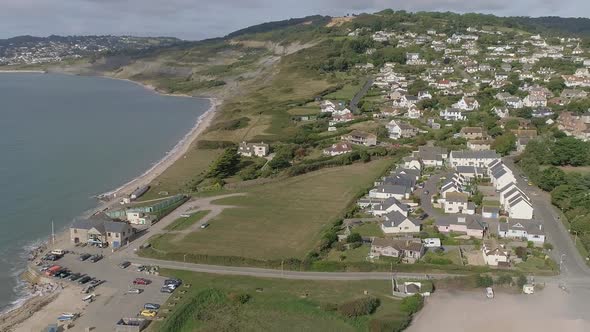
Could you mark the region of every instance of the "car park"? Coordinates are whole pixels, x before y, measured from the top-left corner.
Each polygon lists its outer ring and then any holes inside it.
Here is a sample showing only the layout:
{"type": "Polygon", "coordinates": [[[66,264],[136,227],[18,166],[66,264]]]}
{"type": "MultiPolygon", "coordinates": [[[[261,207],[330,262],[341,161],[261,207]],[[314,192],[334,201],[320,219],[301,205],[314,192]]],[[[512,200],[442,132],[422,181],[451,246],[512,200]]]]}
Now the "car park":
{"type": "Polygon", "coordinates": [[[83,254],[79,256],[80,261],[84,261],[91,257],[91,255],[86,253],[83,254]]]}
{"type": "Polygon", "coordinates": [[[132,264],[128,261],[125,261],[119,264],[119,266],[120,268],[125,269],[131,265],[132,264]]]}
{"type": "Polygon", "coordinates": [[[146,317],[154,317],[156,316],[156,312],[151,310],[145,309],[140,312],[140,314],[141,316],[146,317]]]}
{"type": "Polygon", "coordinates": [[[158,310],[160,309],[160,305],[158,304],[151,303],[147,303],[145,304],[144,305],[144,309],[153,310],[158,310]]]}
{"type": "Polygon", "coordinates": [[[143,278],[136,278],[133,282],[134,285],[149,285],[151,282],[151,280],[143,278]]]}
{"type": "Polygon", "coordinates": [[[138,288],[131,288],[126,292],[129,294],[138,294],[142,293],[143,290],[138,288]]]}

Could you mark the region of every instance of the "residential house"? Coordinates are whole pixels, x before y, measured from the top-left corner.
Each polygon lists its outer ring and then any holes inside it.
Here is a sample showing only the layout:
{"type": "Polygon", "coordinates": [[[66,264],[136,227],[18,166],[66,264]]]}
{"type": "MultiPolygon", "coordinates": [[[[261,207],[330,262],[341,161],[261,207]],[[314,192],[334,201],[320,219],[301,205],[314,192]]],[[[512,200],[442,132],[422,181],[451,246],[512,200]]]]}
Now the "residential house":
{"type": "Polygon", "coordinates": [[[486,227],[480,217],[476,215],[455,215],[449,216],[445,216],[437,217],[436,222],[436,226],[439,232],[444,233],[462,233],[468,236],[473,237],[479,239],[483,239],[484,233],[486,227]]]}
{"type": "Polygon", "coordinates": [[[488,206],[484,205],[482,208],[482,217],[485,218],[496,219],[500,217],[500,208],[498,207],[492,206],[488,206]]]}
{"type": "Polygon", "coordinates": [[[385,185],[380,185],[374,188],[369,191],[369,198],[387,199],[393,197],[399,200],[409,199],[410,195],[412,191],[409,187],[402,185],[397,185],[383,184],[385,185]]]}
{"type": "Polygon", "coordinates": [[[407,169],[413,169],[420,170],[422,169],[422,165],[420,161],[417,157],[411,156],[406,156],[408,157],[404,157],[403,160],[404,164],[403,167],[407,169]]]}
{"type": "Polygon", "coordinates": [[[413,151],[412,154],[413,156],[418,158],[421,162],[424,167],[433,167],[438,168],[443,166],[448,157],[448,150],[442,147],[428,146],[420,146],[418,151],[413,151]]]}
{"type": "Polygon", "coordinates": [[[126,222],[118,222],[111,220],[103,214],[86,219],[77,219],[70,227],[70,238],[72,243],[77,244],[83,243],[107,245],[115,249],[127,244],[128,244],[134,232],[132,227],[126,222]]]}
{"type": "Polygon", "coordinates": [[[590,112],[580,115],[574,115],[574,113],[567,111],[560,113],[557,120],[558,128],[563,131],[566,135],[575,137],[582,140],[586,141],[590,139],[590,112]]]}
{"type": "Polygon", "coordinates": [[[348,142],[339,142],[334,144],[330,147],[323,150],[323,154],[329,156],[336,156],[352,152],[352,145],[348,142]]]}
{"type": "Polygon", "coordinates": [[[399,258],[402,258],[404,262],[413,263],[419,260],[425,252],[425,247],[419,240],[401,239],[396,239],[374,238],[371,247],[370,256],[376,258],[383,256],[399,258]]]}
{"type": "Polygon", "coordinates": [[[461,150],[463,151],[451,151],[449,158],[449,163],[451,167],[455,168],[458,166],[466,166],[487,167],[488,164],[494,160],[501,158],[496,152],[491,150],[475,151],[461,150]]]}
{"type": "Polygon", "coordinates": [[[487,170],[485,167],[465,166],[459,166],[455,167],[456,171],[455,174],[457,174],[461,176],[467,181],[469,181],[475,178],[481,178],[487,175],[487,170]]]}
{"type": "Polygon", "coordinates": [[[530,199],[521,189],[517,187],[515,183],[510,183],[503,187],[498,190],[500,198],[500,202],[504,210],[511,218],[520,219],[525,219],[529,220],[533,218],[534,210],[530,199]]]}
{"type": "Polygon", "coordinates": [[[529,95],[525,97],[523,101],[523,105],[526,107],[546,107],[547,105],[547,99],[544,95],[536,94],[529,94],[529,95]]]}
{"type": "Polygon", "coordinates": [[[408,110],[406,114],[407,117],[411,119],[419,119],[422,115],[422,111],[415,106],[413,104],[408,110]]]}
{"type": "Polygon", "coordinates": [[[555,115],[554,114],[553,110],[547,107],[537,107],[539,108],[535,108],[532,112],[532,117],[536,118],[540,118],[547,117],[555,115]]]}
{"type": "Polygon", "coordinates": [[[452,106],[455,108],[457,108],[463,111],[471,111],[475,110],[479,108],[479,104],[477,100],[473,98],[469,97],[464,97],[452,106]]]}
{"type": "Polygon", "coordinates": [[[508,108],[504,107],[494,107],[492,110],[497,116],[501,118],[505,118],[509,116],[509,112],[508,108]]]}
{"type": "Polygon", "coordinates": [[[516,179],[513,173],[500,159],[496,159],[488,164],[488,175],[492,183],[496,190],[503,188],[507,185],[512,183],[516,183],[516,179]]]}
{"type": "Polygon", "coordinates": [[[409,207],[407,205],[402,203],[394,197],[391,197],[386,199],[381,203],[376,204],[371,207],[370,213],[375,216],[382,216],[390,213],[396,211],[405,216],[408,216],[409,211],[409,207]]]}
{"type": "Polygon", "coordinates": [[[471,215],[475,214],[475,208],[474,204],[468,201],[468,194],[456,192],[450,192],[446,194],[444,205],[444,212],[452,214],[467,214],[471,215]]]}
{"type": "Polygon", "coordinates": [[[526,239],[526,241],[530,241],[538,245],[542,245],[545,241],[545,234],[541,223],[531,220],[523,220],[511,218],[506,222],[502,222],[498,224],[498,231],[499,237],[503,238],[507,238],[526,239]]]}
{"type": "Polygon", "coordinates": [[[486,137],[485,131],[484,131],[482,127],[463,127],[460,131],[461,137],[462,137],[468,140],[473,140],[482,139],[486,137]]]}
{"type": "Polygon", "coordinates": [[[493,246],[491,243],[484,241],[484,244],[482,246],[482,252],[485,263],[490,266],[496,266],[509,264],[509,260],[510,256],[508,251],[502,248],[497,246],[493,246]]]}
{"type": "Polygon", "coordinates": [[[333,115],[329,122],[329,126],[333,126],[340,123],[345,123],[354,120],[354,115],[351,113],[347,113],[343,114],[333,115]]]}
{"type": "Polygon", "coordinates": [[[396,211],[394,211],[384,215],[384,220],[381,224],[382,231],[386,234],[398,234],[419,233],[421,229],[421,221],[411,219],[396,211]]]}
{"type": "Polygon", "coordinates": [[[423,90],[425,91],[419,91],[418,96],[418,98],[419,100],[432,99],[432,96],[429,91],[423,90]]]}
{"type": "Polygon", "coordinates": [[[269,152],[269,145],[262,142],[260,143],[251,143],[241,142],[238,148],[238,153],[243,156],[250,157],[256,156],[259,157],[265,157],[269,152]]]}
{"type": "Polygon", "coordinates": [[[481,139],[479,140],[471,140],[467,142],[467,146],[469,150],[474,151],[479,151],[490,150],[491,148],[492,140],[486,139],[481,139]]]}
{"type": "Polygon", "coordinates": [[[519,97],[513,96],[514,97],[510,97],[505,100],[506,106],[513,109],[519,109],[524,107],[525,106],[524,103],[519,97]]]}
{"type": "Polygon", "coordinates": [[[588,93],[586,91],[578,89],[564,89],[560,95],[560,97],[567,99],[573,100],[574,99],[581,99],[586,98],[588,97],[588,93]]]}
{"type": "Polygon", "coordinates": [[[466,120],[466,113],[465,113],[461,110],[457,108],[448,108],[440,111],[439,115],[441,119],[448,121],[462,121],[466,120]]]}
{"type": "Polygon", "coordinates": [[[375,146],[377,143],[377,137],[376,135],[357,130],[353,130],[353,131],[341,137],[342,140],[354,144],[368,146],[375,146]]]}
{"type": "Polygon", "coordinates": [[[526,146],[531,139],[526,137],[518,137],[516,143],[516,151],[519,153],[525,152],[526,146]]]}
{"type": "Polygon", "coordinates": [[[418,129],[407,123],[397,120],[391,120],[387,125],[388,132],[391,139],[396,139],[412,137],[416,136],[418,133],[418,129]]]}

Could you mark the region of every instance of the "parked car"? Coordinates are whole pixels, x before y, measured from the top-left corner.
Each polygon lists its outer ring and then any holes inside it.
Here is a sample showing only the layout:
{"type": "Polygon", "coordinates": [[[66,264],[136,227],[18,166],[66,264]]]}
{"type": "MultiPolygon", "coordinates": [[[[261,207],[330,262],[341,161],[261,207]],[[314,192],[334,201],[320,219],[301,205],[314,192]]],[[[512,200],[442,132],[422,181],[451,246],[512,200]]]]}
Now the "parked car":
{"type": "Polygon", "coordinates": [[[96,279],[89,281],[89,285],[97,287],[95,286],[97,286],[105,282],[104,280],[96,279]]]}
{"type": "Polygon", "coordinates": [[[89,282],[92,278],[89,276],[85,276],[81,278],[78,281],[78,283],[83,284],[85,284],[89,282]]]}
{"type": "Polygon", "coordinates": [[[420,220],[425,220],[428,216],[428,214],[427,213],[423,213],[417,218],[420,220]]]}
{"type": "Polygon", "coordinates": [[[147,269],[147,267],[143,265],[141,265],[137,268],[137,272],[142,272],[147,269]]]}
{"type": "Polygon", "coordinates": [[[138,294],[142,293],[143,290],[138,288],[131,288],[126,292],[129,294],[138,294]]]}
{"type": "Polygon", "coordinates": [[[156,316],[156,312],[151,310],[145,309],[140,312],[140,314],[141,316],[146,317],[154,317],[156,316]]]}
{"type": "Polygon", "coordinates": [[[91,257],[91,255],[86,253],[81,255],[80,255],[79,259],[82,261],[84,261],[91,257]]]}
{"type": "Polygon", "coordinates": [[[165,286],[161,288],[160,291],[162,293],[173,293],[174,291],[174,289],[171,289],[165,286]]]}
{"type": "Polygon", "coordinates": [[[146,303],[145,305],[144,303],[144,309],[153,310],[159,310],[160,306],[159,304],[150,303],[146,303]]]}
{"type": "Polygon", "coordinates": [[[143,278],[136,278],[133,282],[134,285],[149,285],[151,282],[151,280],[143,278]]]}
{"type": "Polygon", "coordinates": [[[180,286],[182,283],[183,282],[179,279],[167,279],[164,281],[164,285],[166,286],[173,285],[176,287],[180,286]]]}
{"type": "Polygon", "coordinates": [[[82,276],[80,273],[74,273],[69,276],[68,280],[73,281],[77,280],[78,279],[82,276]]]}
{"type": "Polygon", "coordinates": [[[90,257],[90,261],[94,263],[95,263],[102,259],[103,257],[104,256],[98,254],[96,255],[92,255],[94,256],[90,257]]]}
{"type": "Polygon", "coordinates": [[[72,273],[66,270],[61,272],[60,271],[59,275],[56,276],[59,278],[64,279],[70,276],[71,274],[72,273]]]}
{"type": "Polygon", "coordinates": [[[427,190],[426,190],[422,193],[425,195],[429,195],[429,191],[427,190]]]}
{"type": "Polygon", "coordinates": [[[125,269],[131,265],[132,264],[128,261],[125,261],[119,264],[119,266],[120,268],[125,269]]]}
{"type": "Polygon", "coordinates": [[[200,228],[203,229],[207,228],[209,225],[208,223],[205,223],[201,225],[200,228]]]}

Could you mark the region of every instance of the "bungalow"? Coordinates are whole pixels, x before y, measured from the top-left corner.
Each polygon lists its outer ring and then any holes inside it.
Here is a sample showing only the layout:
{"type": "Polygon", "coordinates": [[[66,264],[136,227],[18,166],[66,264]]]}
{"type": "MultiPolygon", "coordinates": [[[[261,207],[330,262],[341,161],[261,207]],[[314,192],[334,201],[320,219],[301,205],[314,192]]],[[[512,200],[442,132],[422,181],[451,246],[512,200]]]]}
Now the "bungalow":
{"type": "Polygon", "coordinates": [[[475,214],[475,208],[474,204],[468,201],[468,194],[456,192],[450,192],[445,195],[444,210],[445,213],[456,214],[462,214],[462,213],[471,215],[475,214]]]}
{"type": "Polygon", "coordinates": [[[269,152],[269,145],[262,142],[260,143],[251,143],[241,142],[238,148],[238,153],[243,156],[250,157],[254,156],[261,157],[265,157],[269,152]]]}
{"type": "Polygon", "coordinates": [[[395,120],[391,120],[386,126],[389,133],[389,137],[392,139],[396,139],[412,137],[416,136],[418,133],[418,129],[408,124],[401,121],[395,120]]]}
{"type": "Polygon", "coordinates": [[[461,150],[463,151],[451,151],[449,158],[449,163],[451,167],[455,168],[458,166],[466,166],[487,167],[488,164],[494,160],[501,158],[496,152],[491,150],[475,151],[461,150]]]}
{"type": "Polygon", "coordinates": [[[490,266],[496,266],[509,263],[509,252],[504,249],[497,246],[493,246],[489,243],[484,243],[482,246],[482,252],[485,263],[490,266]]]}
{"type": "Polygon", "coordinates": [[[377,143],[377,136],[373,134],[368,133],[357,130],[353,130],[353,131],[341,137],[342,140],[354,144],[368,146],[375,146],[377,143]]]}
{"type": "Polygon", "coordinates": [[[437,218],[436,222],[436,226],[439,232],[444,233],[448,233],[452,232],[457,233],[463,233],[469,236],[474,238],[483,239],[484,233],[486,228],[484,224],[481,220],[479,216],[473,215],[460,215],[456,216],[442,216],[437,218]]]}
{"type": "Polygon", "coordinates": [[[350,143],[346,142],[339,142],[334,144],[330,147],[323,150],[323,154],[329,156],[336,156],[352,152],[352,146],[350,143]]]}
{"type": "Polygon", "coordinates": [[[384,215],[384,220],[381,225],[382,231],[387,234],[417,233],[421,231],[421,222],[417,220],[413,220],[396,211],[394,211],[384,215]]]}
{"type": "Polygon", "coordinates": [[[389,213],[396,211],[405,216],[408,216],[409,208],[407,205],[402,203],[394,197],[391,197],[386,199],[381,203],[373,205],[370,211],[374,216],[382,216],[389,213]]]}
{"type": "Polygon", "coordinates": [[[413,263],[419,260],[425,252],[425,246],[418,240],[396,239],[375,238],[372,243],[371,247],[370,256],[376,258],[382,256],[402,258],[404,262],[413,263]]]}
{"type": "Polygon", "coordinates": [[[133,234],[133,229],[127,222],[116,222],[103,215],[95,216],[88,219],[80,219],[75,221],[70,228],[70,238],[72,243],[76,244],[82,243],[108,245],[112,248],[118,248],[129,243],[130,239],[133,234]]]}
{"type": "Polygon", "coordinates": [[[461,137],[462,137],[468,140],[482,139],[486,136],[484,131],[482,127],[463,127],[460,131],[461,137]]]}
{"type": "Polygon", "coordinates": [[[440,111],[439,115],[441,119],[448,121],[462,121],[466,120],[466,116],[464,112],[461,110],[457,108],[448,108],[440,111]]]}
{"type": "Polygon", "coordinates": [[[514,219],[510,218],[507,223],[498,223],[498,233],[500,237],[505,238],[512,238],[525,239],[532,242],[536,244],[543,244],[545,241],[545,234],[543,230],[542,224],[535,221],[529,220],[524,220],[514,219]]]}

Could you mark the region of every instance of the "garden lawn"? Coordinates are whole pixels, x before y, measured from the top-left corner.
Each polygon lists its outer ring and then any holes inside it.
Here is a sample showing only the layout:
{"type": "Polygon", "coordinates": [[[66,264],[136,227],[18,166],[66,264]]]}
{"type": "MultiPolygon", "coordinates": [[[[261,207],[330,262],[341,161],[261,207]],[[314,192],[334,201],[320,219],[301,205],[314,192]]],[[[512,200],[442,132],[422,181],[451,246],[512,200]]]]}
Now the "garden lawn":
{"type": "Polygon", "coordinates": [[[391,160],[382,159],[365,164],[361,163],[343,167],[329,168],[269,184],[248,188],[245,195],[218,200],[215,204],[230,205],[236,208],[225,209],[219,216],[210,221],[210,226],[205,230],[189,234],[181,240],[172,242],[165,238],[161,238],[156,245],[158,250],[170,253],[189,253],[213,256],[235,256],[265,260],[289,258],[303,258],[320,240],[322,231],[328,227],[339,218],[349,205],[354,203],[355,199],[372,185],[373,181],[385,172],[391,165],[391,160]]]}
{"type": "Polygon", "coordinates": [[[353,233],[358,233],[362,236],[369,237],[383,237],[384,235],[383,231],[381,230],[380,225],[378,222],[367,222],[357,227],[355,227],[350,231],[353,233]]]}
{"type": "MultiPolygon", "coordinates": [[[[372,318],[399,322],[407,319],[407,315],[400,309],[400,300],[391,298],[391,281],[319,281],[268,279],[242,276],[226,276],[178,271],[162,270],[164,275],[177,277],[193,286],[189,288],[180,288],[188,291],[166,316],[170,317],[177,311],[182,310],[189,300],[205,289],[216,289],[225,294],[247,294],[252,297],[246,304],[238,304],[228,299],[228,304],[221,306],[204,320],[198,320],[196,312],[183,315],[183,324],[173,332],[180,332],[200,330],[243,331],[369,331],[369,323],[372,318]],[[343,317],[337,311],[325,309],[330,305],[334,306],[353,299],[364,296],[365,290],[370,295],[379,298],[381,302],[375,313],[353,319],[343,317]]],[[[167,332],[171,331],[165,321],[154,321],[149,330],[167,332]]],[[[166,304],[162,308],[169,308],[166,304]]]]}

